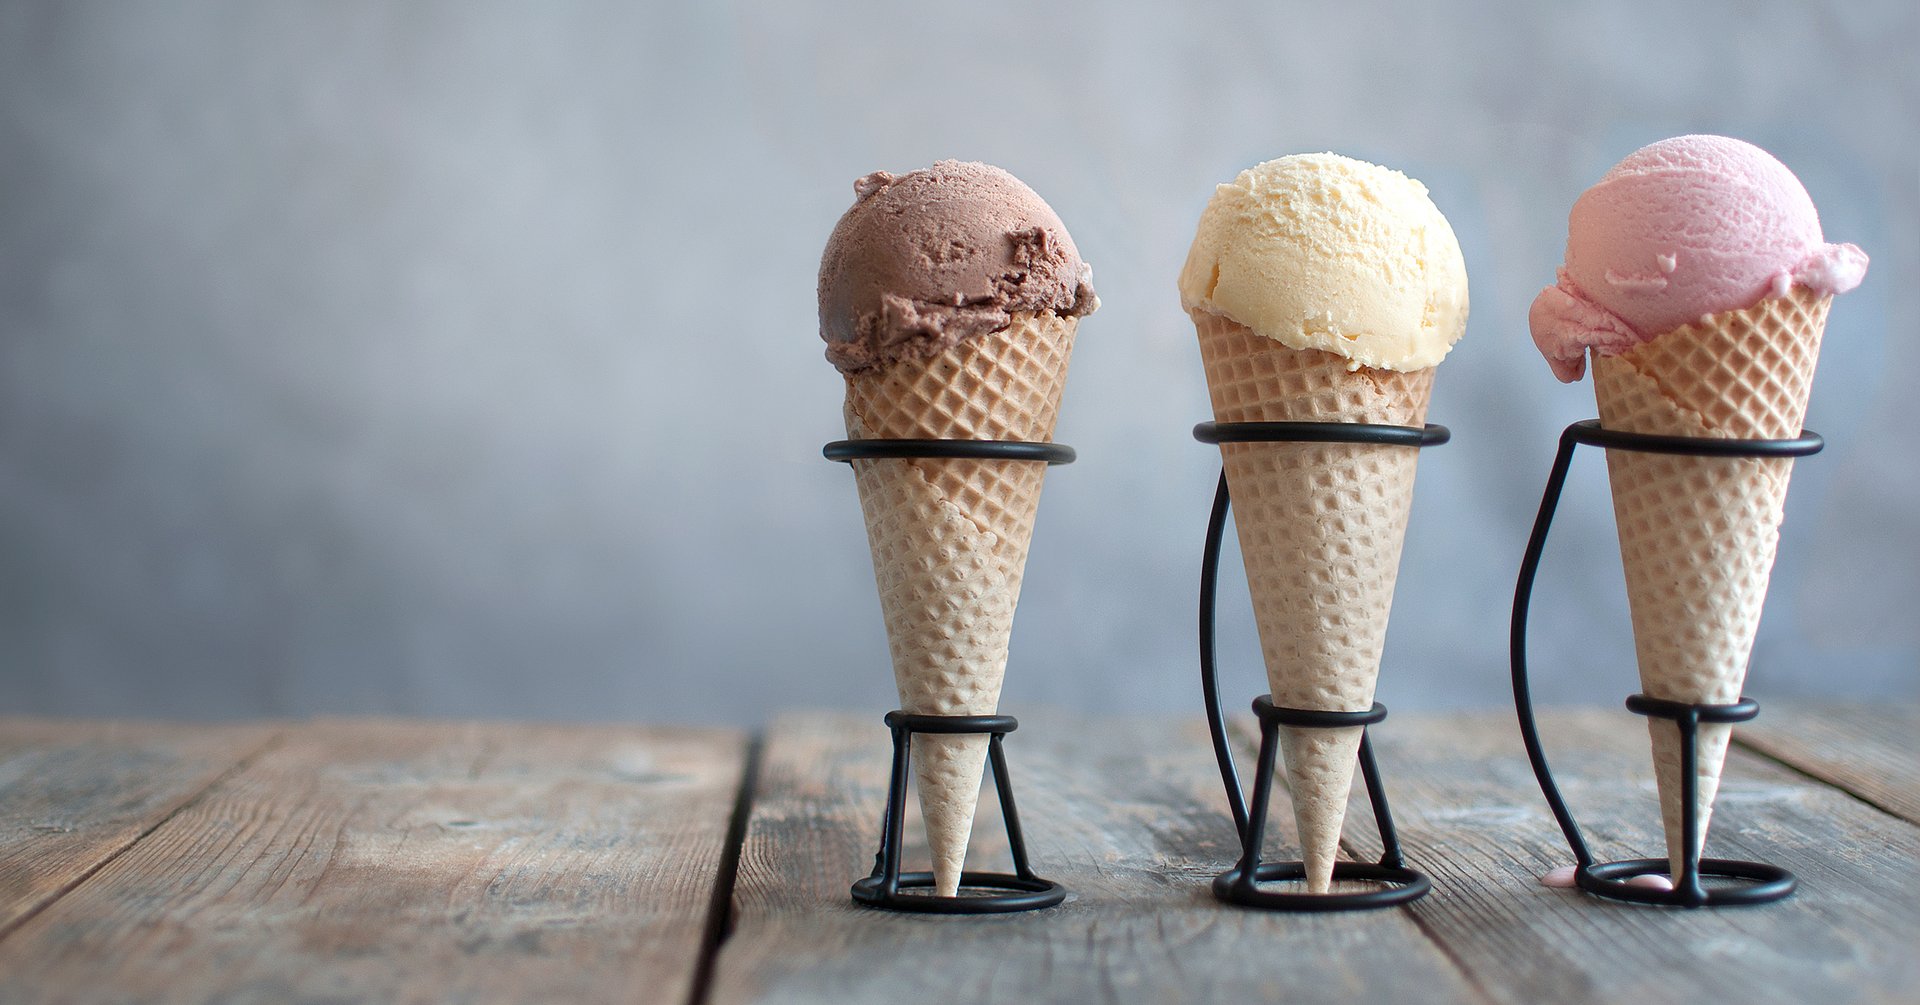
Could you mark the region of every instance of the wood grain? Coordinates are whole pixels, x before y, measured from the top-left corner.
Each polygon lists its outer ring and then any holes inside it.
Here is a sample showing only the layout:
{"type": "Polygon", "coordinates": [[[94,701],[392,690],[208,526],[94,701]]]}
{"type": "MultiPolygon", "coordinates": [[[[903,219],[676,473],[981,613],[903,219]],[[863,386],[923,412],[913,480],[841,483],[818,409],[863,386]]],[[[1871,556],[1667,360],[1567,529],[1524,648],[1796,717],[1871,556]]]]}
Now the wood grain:
{"type": "MultiPolygon", "coordinates": [[[[1396,715],[1374,733],[1410,863],[1435,877],[1435,894],[1405,910],[1319,917],[1260,913],[1217,904],[1206,884],[1237,852],[1202,727],[1195,719],[1093,720],[1036,712],[1007,743],[1036,867],[1075,891],[1065,906],[1028,915],[958,919],[891,914],[853,906],[846,886],[871,866],[888,755],[886,731],[872,716],[805,715],[780,720],[767,744],[741,853],[732,936],[704,959],[748,746],[726,731],[364,721],[221,727],[0,720],[0,906],[0,998],[9,1002],[230,1001],[985,1001],[1911,1001],[1920,971],[1911,948],[1920,929],[1920,827],[1913,824],[1916,710],[1769,706],[1730,758],[1708,853],[1777,862],[1801,875],[1796,897],[1768,907],[1693,912],[1623,906],[1537,885],[1538,874],[1572,860],[1527,767],[1510,715],[1396,715]]],[[[1661,837],[1642,720],[1610,709],[1543,715],[1549,753],[1595,850],[1605,858],[1658,854],[1661,837]]],[[[1006,868],[1004,833],[989,797],[976,830],[975,867],[1006,868]]],[[[1371,822],[1357,797],[1346,840],[1352,858],[1378,855],[1371,822]]],[[[1291,821],[1281,796],[1272,816],[1274,854],[1289,853],[1291,821]]],[[[926,855],[910,818],[910,862],[926,855]]]]}
{"type": "MultiPolygon", "coordinates": [[[[1756,907],[1689,911],[1618,904],[1538,884],[1537,876],[1573,859],[1533,780],[1510,712],[1471,716],[1395,715],[1375,735],[1407,857],[1435,878],[1435,894],[1409,908],[1493,998],[1507,1002],[1819,1001],[1824,1002],[1911,1002],[1920,974],[1913,947],[1920,928],[1919,829],[1743,750],[1729,756],[1707,846],[1709,856],[1774,862],[1797,873],[1801,890],[1785,902],[1756,907]]],[[[1597,856],[1603,860],[1664,855],[1644,720],[1621,710],[1543,713],[1542,734],[1559,782],[1597,856]]],[[[1378,847],[1370,826],[1349,827],[1348,840],[1363,855],[1378,847]]]]}
{"type": "MultiPolygon", "coordinates": [[[[1273,914],[1220,905],[1207,884],[1236,857],[1237,845],[1202,726],[1194,720],[1137,719],[1089,721],[1058,714],[1029,714],[1006,744],[1035,870],[1068,886],[1074,895],[1061,907],[1027,914],[978,917],[903,916],[851,904],[847,885],[872,867],[889,753],[886,729],[873,717],[789,717],[776,722],[769,736],[736,883],[737,926],[718,957],[713,1002],[986,1001],[1049,1002],[1126,1001],[1477,1001],[1481,998],[1403,911],[1317,916],[1273,914]]],[[[970,868],[1007,868],[1000,819],[989,803],[978,822],[970,868]]],[[[1290,823],[1275,818],[1276,846],[1291,835],[1290,823]]],[[[915,841],[908,867],[926,855],[915,841]]]]}
{"type": "Polygon", "coordinates": [[[274,729],[260,726],[192,726],[129,722],[35,720],[0,718],[0,938],[120,853],[225,774],[269,743],[274,729]]]}
{"type": "Polygon", "coordinates": [[[282,743],[202,797],[0,943],[9,1002],[384,1001],[682,1001],[688,999],[744,760],[744,737],[710,730],[335,721],[289,729],[282,743]]]}
{"type": "Polygon", "coordinates": [[[1920,823],[1920,705],[1852,706],[1821,706],[1769,701],[1759,718],[1734,730],[1734,741],[1843,789],[1869,803],[1914,823],[1920,823]]]}

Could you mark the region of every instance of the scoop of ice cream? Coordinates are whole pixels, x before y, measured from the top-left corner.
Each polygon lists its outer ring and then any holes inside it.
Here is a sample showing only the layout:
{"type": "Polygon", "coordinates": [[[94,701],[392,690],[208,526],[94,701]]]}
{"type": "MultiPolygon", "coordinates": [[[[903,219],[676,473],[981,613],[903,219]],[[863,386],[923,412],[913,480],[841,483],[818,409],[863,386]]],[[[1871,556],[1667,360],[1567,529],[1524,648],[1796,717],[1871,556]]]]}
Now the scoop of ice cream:
{"type": "Polygon", "coordinates": [[[1034,191],[1005,170],[981,163],[948,160],[900,176],[878,171],[854,182],[856,201],[836,225],[823,253],[818,284],[820,329],[829,361],[844,372],[934,355],[966,339],[1007,328],[1014,312],[1051,312],[1078,317],[1098,307],[1088,267],[1056,214],[1034,191]]]}
{"type": "Polygon", "coordinates": [[[1708,134],[1662,140],[1632,153],[1577,199],[1571,213],[1565,260],[1556,283],[1538,295],[1528,315],[1534,339],[1561,381],[1579,380],[1585,369],[1587,350],[1612,355],[1678,327],[1724,311],[1744,309],[1769,296],[1783,296],[1797,283],[1829,296],[1857,287],[1867,269],[1867,256],[1855,245],[1825,243],[1815,206],[1799,180],[1771,154],[1743,141],[1708,134]]]}
{"type": "Polygon", "coordinates": [[[1203,214],[1178,284],[1185,308],[1216,313],[1295,349],[1317,349],[1345,356],[1354,365],[1413,372],[1437,364],[1463,334],[1468,313],[1467,273],[1455,235],[1422,184],[1396,171],[1332,153],[1287,156],[1243,171],[1234,181],[1218,186],[1203,214]]]}

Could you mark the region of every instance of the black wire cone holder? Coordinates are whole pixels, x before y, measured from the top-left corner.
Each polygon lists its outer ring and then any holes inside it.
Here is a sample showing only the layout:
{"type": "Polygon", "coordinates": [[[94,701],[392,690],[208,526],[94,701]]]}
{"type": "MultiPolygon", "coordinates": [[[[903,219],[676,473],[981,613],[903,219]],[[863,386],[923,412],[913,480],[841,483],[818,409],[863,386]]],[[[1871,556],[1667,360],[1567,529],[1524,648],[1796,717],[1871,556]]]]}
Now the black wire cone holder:
{"type": "Polygon", "coordinates": [[[1002,746],[1004,736],[1019,726],[1013,716],[950,716],[916,715],[894,710],[884,717],[893,737],[893,757],[881,842],[872,874],[853,883],[852,898],[865,905],[909,912],[954,914],[1005,913],[1050,907],[1063,902],[1067,891],[1057,883],[1037,876],[1029,866],[1022,828],[1012,794],[1002,746]],[[1004,893],[945,897],[929,894],[909,894],[902,891],[931,889],[935,883],[932,872],[901,872],[905,800],[909,777],[911,738],[912,734],[990,733],[988,755],[1008,836],[1014,873],[963,871],[960,884],[963,889],[998,889],[1004,893]]]}
{"type": "Polygon", "coordinates": [[[1672,890],[1630,884],[1632,878],[1670,872],[1668,858],[1646,858],[1597,863],[1554,780],[1539,737],[1532,704],[1526,657],[1526,628],[1532,593],[1549,531],[1576,448],[1583,444],[1609,449],[1722,458],[1798,458],[1819,452],[1825,444],[1820,435],[1807,431],[1792,439],[1725,439],[1644,434],[1604,429],[1596,418],[1570,424],[1563,432],[1519,573],[1511,621],[1510,654],[1513,689],[1521,733],[1534,774],[1576,860],[1576,886],[1593,895],[1632,903],[1684,907],[1751,905],[1777,901],[1793,893],[1798,881],[1789,871],[1770,864],[1739,860],[1699,858],[1699,824],[1695,795],[1698,724],[1740,722],[1755,718],[1760,706],[1746,696],[1731,704],[1690,704],[1634,694],[1625,703],[1629,712],[1674,721],[1681,733],[1682,875],[1671,877],[1672,890]],[[1702,876],[1741,881],[1736,885],[1705,887],[1702,876]]]}
{"type": "MultiPolygon", "coordinates": [[[[1243,852],[1236,866],[1215,878],[1211,887],[1218,900],[1239,905],[1286,911],[1321,912],[1381,908],[1412,902],[1431,892],[1430,878],[1405,866],[1367,728],[1385,718],[1388,710],[1377,702],[1365,712],[1339,712],[1276,707],[1268,694],[1253,699],[1252,707],[1260,722],[1261,739],[1251,804],[1243,793],[1226,731],[1218,684],[1215,645],[1215,619],[1218,572],[1230,495],[1223,469],[1211,512],[1203,554],[1199,623],[1201,681],[1212,742],[1243,852]],[[1363,727],[1358,760],[1384,850],[1377,863],[1336,862],[1333,879],[1377,882],[1381,888],[1355,892],[1320,894],[1260,890],[1258,883],[1305,879],[1304,861],[1261,862],[1260,855],[1275,775],[1278,731],[1282,725],[1309,728],[1363,727]]],[[[1364,423],[1267,422],[1207,423],[1196,425],[1192,435],[1202,443],[1267,442],[1345,442],[1417,448],[1440,445],[1451,439],[1447,428],[1430,424],[1422,428],[1364,423]]]]}
{"type": "MultiPolygon", "coordinates": [[[[999,715],[956,716],[915,714],[894,710],[883,717],[892,734],[893,754],[880,844],[872,873],[852,884],[851,897],[866,906],[905,912],[944,914],[983,914],[1018,912],[1055,906],[1065,900],[1067,889],[1034,873],[1030,866],[1002,746],[1005,735],[1019,727],[1015,717],[999,715]],[[989,734],[988,757],[1007,834],[1014,872],[962,871],[960,886],[968,890],[997,890],[1003,892],[952,896],[904,892],[934,888],[931,871],[901,872],[906,797],[910,779],[911,737],[915,734],[989,734]]],[[[859,459],[968,458],[1043,462],[1049,465],[1073,463],[1077,455],[1070,446],[1043,442],[941,439],[868,439],[833,441],[822,449],[828,460],[848,462],[859,459]]]]}

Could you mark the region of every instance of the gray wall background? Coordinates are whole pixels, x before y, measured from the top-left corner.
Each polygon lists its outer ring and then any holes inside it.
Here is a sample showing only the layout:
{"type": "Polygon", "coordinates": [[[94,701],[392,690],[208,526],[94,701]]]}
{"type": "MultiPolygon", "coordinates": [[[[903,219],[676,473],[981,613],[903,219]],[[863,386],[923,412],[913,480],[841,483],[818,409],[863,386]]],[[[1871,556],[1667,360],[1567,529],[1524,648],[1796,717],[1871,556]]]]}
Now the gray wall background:
{"type": "MultiPolygon", "coordinates": [[[[892,707],[892,687],[853,481],[817,449],[840,434],[841,382],[821,357],[812,298],[819,248],[861,174],[961,156],[1005,165],[1051,200],[1093,265],[1105,307],[1084,324],[1059,433],[1083,459],[1052,474],[1036,537],[1005,698],[1007,708],[1092,697],[1124,710],[1195,710],[1193,622],[1199,546],[1218,458],[1187,435],[1209,413],[1196,348],[1173,283],[1210,188],[1251,163],[1288,152],[1333,149],[1400,168],[1425,181],[1462,240],[1473,286],[1470,332],[1440,371],[1433,414],[1457,439],[1423,461],[1381,696],[1401,709],[1506,703],[1506,620],[1514,573],[1559,428],[1594,412],[1588,387],[1556,384],[1527,340],[1526,305],[1558,264],[1570,202],[1616,160],[1644,142],[1687,131],[1727,132],[1770,148],[1805,180],[1832,239],[1859,242],[1874,258],[1866,285],[1836,304],[1809,420],[1832,446],[1800,466],[1749,690],[1756,695],[1920,696],[1920,440],[1875,433],[1910,422],[1919,383],[1920,8],[1912,3],[1304,4],[903,4],[101,3],[0,1],[0,712],[217,716],[343,712],[748,722],[789,706],[892,707]]],[[[1579,462],[1537,599],[1534,652],[1542,700],[1616,703],[1636,682],[1602,461],[1579,462]]],[[[1261,689],[1251,620],[1232,555],[1223,636],[1239,694],[1261,689]]]]}

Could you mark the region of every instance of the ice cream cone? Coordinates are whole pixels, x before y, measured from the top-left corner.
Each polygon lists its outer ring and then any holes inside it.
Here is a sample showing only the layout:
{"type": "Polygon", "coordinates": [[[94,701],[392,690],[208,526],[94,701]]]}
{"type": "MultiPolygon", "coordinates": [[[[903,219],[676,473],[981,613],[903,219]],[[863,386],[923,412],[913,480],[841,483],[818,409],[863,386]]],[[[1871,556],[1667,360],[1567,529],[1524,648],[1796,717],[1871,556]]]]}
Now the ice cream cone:
{"type": "MultiPolygon", "coordinates": [[[[1372,704],[1408,515],[1418,450],[1360,443],[1224,443],[1221,448],[1273,700],[1277,706],[1332,711],[1366,711],[1372,704]]],[[[1361,367],[1331,352],[1293,349],[1214,313],[1193,310],[1215,417],[1220,422],[1277,421],[1360,422],[1419,426],[1426,418],[1433,368],[1407,372],[1361,367]]],[[[1328,891],[1363,729],[1281,728],[1282,750],[1311,893],[1328,891]]]]}
{"type": "MultiPolygon", "coordinates": [[[[1792,464],[1790,459],[1710,458],[1611,450],[1608,463],[1642,686],[1649,697],[1691,703],[1730,703],[1739,699],[1770,576],[1792,464]]],[[[1615,356],[1594,356],[1595,389],[1602,425],[1611,430],[1700,437],[1787,438],[1800,434],[1830,297],[1796,286],[1789,296],[1766,298],[1748,309],[1725,312],[1664,333],[1615,356]]],[[[1670,866],[1679,876],[1683,850],[1679,728],[1672,720],[1648,719],[1670,866]]],[[[1701,723],[1697,735],[1697,838],[1704,843],[1732,726],[1701,723]]]]}
{"type": "MultiPolygon", "coordinates": [[[[1040,462],[958,458],[856,460],[855,469],[902,709],[912,714],[992,715],[997,709],[1016,605],[1046,467],[1040,462]]],[[[929,358],[905,360],[847,374],[846,425],[850,438],[936,438],[1049,441],[1052,436],[1078,318],[1050,313],[1016,313],[1009,328],[962,342],[929,358]]],[[[983,734],[915,735],[912,754],[938,895],[952,896],[958,888],[990,739],[983,734]]]]}

